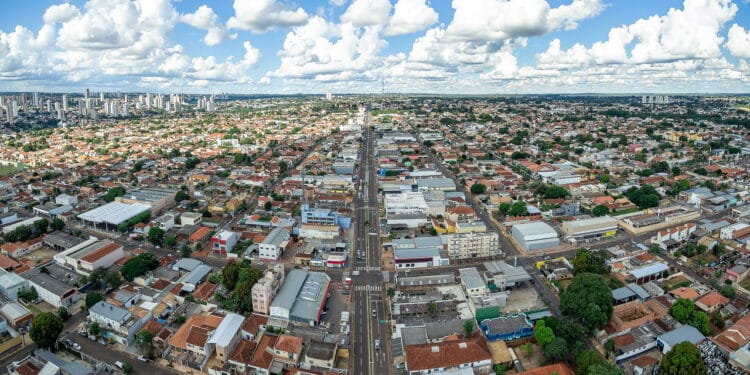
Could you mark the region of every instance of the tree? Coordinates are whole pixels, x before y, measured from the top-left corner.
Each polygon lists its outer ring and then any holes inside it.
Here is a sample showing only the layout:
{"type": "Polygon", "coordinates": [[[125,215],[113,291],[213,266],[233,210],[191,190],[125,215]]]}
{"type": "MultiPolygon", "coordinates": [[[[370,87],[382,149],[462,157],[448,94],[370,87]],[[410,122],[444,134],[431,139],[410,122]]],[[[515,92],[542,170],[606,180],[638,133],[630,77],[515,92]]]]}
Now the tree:
{"type": "Polygon", "coordinates": [[[659,369],[659,375],[702,375],[707,373],[707,368],[705,364],[700,351],[691,343],[686,341],[673,346],[669,352],[663,356],[659,369]]]}
{"type": "Polygon", "coordinates": [[[96,304],[104,299],[102,295],[103,294],[101,294],[97,292],[91,292],[86,295],[85,302],[87,308],[90,308],[96,304]]]}
{"type": "Polygon", "coordinates": [[[610,272],[610,268],[606,262],[606,258],[603,251],[592,251],[584,249],[579,249],[576,254],[575,258],[573,260],[573,274],[586,273],[607,274],[610,272]]]}
{"type": "Polygon", "coordinates": [[[600,217],[609,214],[609,208],[606,206],[602,205],[598,205],[592,210],[592,214],[596,217],[600,217]]]}
{"type": "Polygon", "coordinates": [[[537,188],[536,193],[541,196],[545,199],[550,199],[567,198],[570,194],[566,189],[560,186],[554,185],[550,185],[542,184],[537,188]]]}
{"type": "Polygon", "coordinates": [[[70,314],[66,307],[63,306],[59,307],[57,314],[63,322],[70,318],[70,314]]]}
{"type": "Polygon", "coordinates": [[[389,287],[387,290],[387,296],[392,299],[393,298],[394,298],[396,293],[396,289],[392,287],[389,287]]]}
{"type": "Polygon", "coordinates": [[[528,214],[528,212],[525,203],[521,201],[517,201],[512,204],[510,208],[509,207],[508,215],[513,216],[524,216],[528,214]]]}
{"type": "Polygon", "coordinates": [[[120,275],[116,272],[112,271],[108,271],[102,280],[107,286],[108,288],[113,289],[118,288],[121,284],[122,286],[123,281],[120,275]]]}
{"type": "Polygon", "coordinates": [[[177,241],[176,237],[172,235],[169,235],[168,237],[167,235],[164,241],[164,245],[171,248],[172,247],[173,247],[176,245],[177,241]]]}
{"type": "Polygon", "coordinates": [[[150,357],[152,353],[153,349],[153,335],[150,331],[146,330],[142,330],[136,334],[135,341],[136,346],[146,357],[150,357]]]}
{"type": "Polygon", "coordinates": [[[230,291],[234,291],[239,275],[240,266],[238,262],[229,262],[222,271],[222,284],[230,291]]]}
{"type": "Polygon", "coordinates": [[[186,317],[184,315],[180,315],[175,318],[175,323],[178,323],[176,324],[181,325],[185,323],[186,321],[186,317]]]}
{"type": "Polygon", "coordinates": [[[89,325],[88,330],[91,335],[98,336],[101,332],[101,328],[98,322],[93,322],[89,325]]]}
{"type": "Polygon", "coordinates": [[[36,287],[31,287],[27,289],[22,289],[18,291],[18,297],[23,300],[27,302],[31,302],[39,298],[38,293],[35,288],[36,287]]]}
{"type": "Polygon", "coordinates": [[[522,353],[525,357],[529,357],[533,352],[533,345],[529,342],[526,343],[520,346],[520,349],[522,353]]]}
{"type": "Polygon", "coordinates": [[[560,306],[562,313],[578,321],[590,330],[596,328],[601,328],[609,322],[613,309],[611,292],[600,275],[589,273],[582,273],[576,275],[569,286],[561,293],[560,300],[560,306]]]}
{"type": "Polygon", "coordinates": [[[192,252],[190,248],[187,244],[186,244],[182,246],[181,251],[181,257],[184,258],[188,258],[190,257],[192,252]]]}
{"type": "Polygon", "coordinates": [[[126,280],[131,281],[136,277],[144,274],[148,271],[152,270],[158,267],[160,263],[154,254],[150,253],[142,253],[135,257],[128,260],[119,271],[126,280]]]}
{"type": "Polygon", "coordinates": [[[589,374],[589,368],[594,365],[599,364],[604,362],[600,354],[596,350],[592,349],[588,349],[580,353],[576,358],[577,374],[589,374]]]}
{"type": "Polygon", "coordinates": [[[643,209],[653,207],[657,207],[659,203],[661,197],[658,193],[653,186],[647,184],[639,188],[633,187],[627,190],[624,194],[632,203],[636,204],[639,208],[643,209]]]}
{"type": "Polygon", "coordinates": [[[505,364],[496,364],[493,368],[495,375],[504,375],[506,370],[505,364]]]}
{"type": "Polygon", "coordinates": [[[555,338],[554,332],[551,328],[546,326],[543,320],[538,322],[534,328],[534,337],[538,344],[539,344],[543,347],[552,342],[555,338]]]}
{"type": "Polygon", "coordinates": [[[707,314],[701,311],[696,310],[693,301],[683,298],[679,298],[672,306],[670,309],[670,314],[680,323],[692,325],[704,334],[708,334],[710,332],[710,328],[707,314]]]}
{"type": "Polygon", "coordinates": [[[556,337],[549,343],[544,347],[544,353],[545,357],[555,361],[564,359],[568,354],[567,342],[564,338],[556,337]]]}
{"type": "Polygon", "coordinates": [[[124,187],[120,186],[110,188],[107,192],[102,198],[105,202],[111,202],[115,200],[115,198],[125,195],[126,191],[124,187]]]}
{"type": "Polygon", "coordinates": [[[619,368],[612,364],[605,362],[601,362],[603,363],[598,363],[591,366],[586,374],[587,375],[622,375],[623,371],[619,368]]]}
{"type": "Polygon", "coordinates": [[[472,320],[467,320],[463,322],[464,336],[468,338],[472,336],[474,332],[474,324],[472,320]]]}
{"type": "Polygon", "coordinates": [[[180,190],[176,193],[175,197],[175,201],[177,202],[180,202],[184,200],[189,200],[190,198],[189,194],[182,190],[180,190]]]}
{"type": "Polygon", "coordinates": [[[672,167],[671,170],[672,175],[676,176],[681,174],[681,169],[679,167],[675,166],[676,167],[672,167]]]}
{"type": "Polygon", "coordinates": [[[511,207],[511,204],[504,202],[505,203],[501,203],[498,208],[499,208],[499,214],[505,215],[508,214],[509,211],[511,207]]]}
{"type": "Polygon", "coordinates": [[[438,310],[436,303],[433,301],[431,301],[427,303],[427,311],[430,316],[435,317],[437,316],[438,310]]]}
{"type": "Polygon", "coordinates": [[[47,312],[38,314],[33,320],[29,333],[32,340],[41,348],[52,348],[63,329],[63,323],[59,316],[53,313],[47,312]]]}
{"type": "Polygon", "coordinates": [[[147,237],[150,242],[155,245],[162,245],[163,241],[164,241],[165,231],[158,227],[154,226],[150,228],[148,232],[147,237]]]}
{"type": "Polygon", "coordinates": [[[475,195],[483,194],[485,193],[487,188],[486,187],[484,184],[478,183],[476,183],[472,185],[470,189],[471,193],[475,195]]]}
{"type": "Polygon", "coordinates": [[[51,223],[50,226],[53,230],[60,230],[64,229],[65,225],[65,222],[59,218],[54,218],[51,223]]]}
{"type": "Polygon", "coordinates": [[[123,366],[123,370],[124,374],[128,375],[132,374],[134,370],[132,364],[128,363],[125,363],[123,366]]]}
{"type": "Polygon", "coordinates": [[[736,290],[730,285],[723,285],[719,290],[720,294],[724,296],[725,297],[732,299],[736,296],[736,290]]]}

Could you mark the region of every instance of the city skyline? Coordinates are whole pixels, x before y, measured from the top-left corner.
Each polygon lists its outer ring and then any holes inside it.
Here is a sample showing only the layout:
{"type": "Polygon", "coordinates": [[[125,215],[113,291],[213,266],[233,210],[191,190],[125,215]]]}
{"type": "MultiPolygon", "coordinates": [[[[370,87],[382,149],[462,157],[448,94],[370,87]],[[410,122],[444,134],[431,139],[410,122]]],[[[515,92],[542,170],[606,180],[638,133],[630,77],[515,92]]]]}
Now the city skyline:
{"type": "Polygon", "coordinates": [[[746,0],[605,2],[600,0],[526,1],[475,0],[467,1],[388,0],[250,1],[90,1],[16,3],[0,16],[0,91],[81,92],[89,87],[93,92],[232,93],[240,94],[377,93],[496,94],[593,93],[748,93],[750,86],[750,5],[746,0]]]}

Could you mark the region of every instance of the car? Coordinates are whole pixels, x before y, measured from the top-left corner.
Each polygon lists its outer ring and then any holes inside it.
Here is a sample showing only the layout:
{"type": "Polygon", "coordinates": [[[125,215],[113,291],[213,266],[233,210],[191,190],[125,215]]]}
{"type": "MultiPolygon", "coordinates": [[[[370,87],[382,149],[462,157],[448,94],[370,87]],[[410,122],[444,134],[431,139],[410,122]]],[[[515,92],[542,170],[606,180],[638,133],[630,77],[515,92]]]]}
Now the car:
{"type": "Polygon", "coordinates": [[[149,360],[148,358],[142,355],[140,355],[139,357],[138,355],[138,360],[144,362],[148,362],[149,360]]]}
{"type": "Polygon", "coordinates": [[[378,339],[377,338],[374,342],[375,349],[378,350],[380,349],[380,340],[378,339]]]}
{"type": "Polygon", "coordinates": [[[372,316],[375,317],[376,317],[377,314],[375,309],[373,309],[372,312],[372,316]]]}
{"type": "Polygon", "coordinates": [[[75,350],[80,351],[81,349],[81,348],[80,344],[74,342],[73,341],[72,346],[75,350]]]}
{"type": "Polygon", "coordinates": [[[123,362],[119,361],[117,361],[113,364],[116,366],[121,369],[124,369],[124,365],[123,362]]]}
{"type": "Polygon", "coordinates": [[[88,335],[86,331],[82,330],[80,330],[79,332],[78,330],[78,335],[83,337],[87,337],[88,335]]]}

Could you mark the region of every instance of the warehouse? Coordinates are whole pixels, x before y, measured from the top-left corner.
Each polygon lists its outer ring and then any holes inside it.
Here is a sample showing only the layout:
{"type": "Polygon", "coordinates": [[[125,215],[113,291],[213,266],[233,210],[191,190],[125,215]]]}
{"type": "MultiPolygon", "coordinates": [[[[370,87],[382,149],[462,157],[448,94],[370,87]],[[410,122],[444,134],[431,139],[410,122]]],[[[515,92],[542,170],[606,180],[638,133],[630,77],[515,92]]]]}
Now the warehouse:
{"type": "Polygon", "coordinates": [[[533,222],[531,223],[527,223],[514,225],[512,231],[512,235],[521,246],[527,251],[541,250],[559,246],[559,241],[557,232],[549,225],[543,222],[533,222]]]}
{"type": "Polygon", "coordinates": [[[325,306],[330,290],[331,279],[327,274],[320,272],[312,272],[300,269],[292,269],[285,278],[284,284],[282,286],[270,306],[270,317],[285,321],[292,321],[304,324],[316,325],[319,321],[325,306]]]}
{"type": "Polygon", "coordinates": [[[128,191],[124,196],[122,196],[115,198],[116,202],[131,204],[140,204],[150,206],[152,214],[158,214],[167,207],[175,203],[175,198],[177,191],[173,190],[160,189],[156,188],[139,188],[128,191]]]}
{"type": "Polygon", "coordinates": [[[586,242],[614,236],[617,231],[617,221],[608,216],[607,216],[564,222],[562,225],[562,231],[566,237],[572,242],[581,241],[586,241],[586,242]]]}
{"type": "Polygon", "coordinates": [[[83,213],[77,216],[84,225],[88,225],[100,229],[112,231],[116,230],[120,224],[124,223],[140,214],[151,210],[151,206],[138,203],[132,203],[132,204],[116,202],[111,202],[99,207],[83,213]]]}

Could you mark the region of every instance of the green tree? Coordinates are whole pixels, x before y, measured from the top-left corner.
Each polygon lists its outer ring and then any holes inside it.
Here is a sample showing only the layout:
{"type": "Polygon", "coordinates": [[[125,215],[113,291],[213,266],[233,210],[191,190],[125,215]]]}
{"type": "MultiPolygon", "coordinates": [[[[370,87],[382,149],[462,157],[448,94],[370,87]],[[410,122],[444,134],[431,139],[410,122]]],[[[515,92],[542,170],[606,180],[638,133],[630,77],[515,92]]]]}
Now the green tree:
{"type": "Polygon", "coordinates": [[[62,306],[58,308],[58,312],[57,313],[61,320],[64,321],[65,321],[70,318],[70,314],[66,307],[62,306]]]}
{"type": "Polygon", "coordinates": [[[682,342],[672,347],[670,351],[663,356],[659,369],[659,375],[702,375],[706,374],[708,370],[700,352],[691,342],[682,342]]]}
{"type": "Polygon", "coordinates": [[[471,193],[475,195],[483,194],[485,193],[487,188],[486,187],[484,184],[478,183],[476,183],[472,185],[470,189],[471,193]]]}
{"type": "Polygon", "coordinates": [[[188,258],[191,256],[192,252],[190,248],[187,244],[186,244],[181,247],[181,257],[184,258],[188,258]]]}
{"type": "Polygon", "coordinates": [[[59,316],[55,313],[45,312],[37,315],[32,321],[31,328],[29,332],[31,339],[41,348],[52,348],[63,330],[63,323],[59,316]]]}
{"type": "Polygon", "coordinates": [[[138,349],[142,352],[145,357],[151,357],[153,349],[153,335],[150,331],[146,330],[142,330],[136,334],[135,340],[135,344],[138,349]]]}
{"type": "Polygon", "coordinates": [[[118,288],[123,283],[123,279],[121,277],[117,272],[113,271],[108,271],[102,280],[107,286],[108,288],[113,289],[118,288]]]}
{"type": "Polygon", "coordinates": [[[609,322],[613,309],[611,292],[600,275],[589,273],[580,273],[575,276],[569,286],[561,293],[560,300],[560,306],[562,313],[580,322],[588,329],[601,328],[609,322]]]}
{"type": "Polygon", "coordinates": [[[544,321],[542,320],[538,322],[534,328],[534,337],[538,344],[543,347],[552,342],[555,338],[554,332],[550,327],[546,327],[544,321]]]}
{"type": "Polygon", "coordinates": [[[512,204],[510,208],[509,207],[508,215],[513,216],[524,216],[528,214],[527,208],[525,203],[521,201],[517,201],[512,204]]]}
{"type": "Polygon", "coordinates": [[[659,203],[661,197],[658,193],[653,186],[647,184],[639,188],[633,187],[627,190],[624,194],[632,203],[636,204],[639,208],[643,209],[653,207],[657,207],[659,203]]]}
{"type": "Polygon", "coordinates": [[[101,332],[101,328],[98,322],[93,322],[89,325],[88,330],[91,335],[98,336],[101,332]]]}
{"type": "Polygon", "coordinates": [[[588,349],[578,354],[576,358],[577,374],[589,374],[589,368],[594,365],[599,364],[604,362],[600,354],[596,350],[592,349],[588,349]]]}
{"type": "Polygon", "coordinates": [[[229,262],[224,268],[221,273],[222,277],[222,284],[230,291],[234,291],[239,275],[240,267],[239,262],[229,262]]]}
{"type": "Polygon", "coordinates": [[[568,354],[568,349],[566,340],[562,338],[559,337],[555,338],[549,343],[544,347],[544,356],[554,361],[565,359],[568,354]]]}
{"type": "Polygon", "coordinates": [[[189,194],[186,192],[182,190],[180,190],[176,193],[175,197],[175,201],[178,202],[180,202],[185,200],[189,200],[190,198],[189,194]]]}
{"type": "Polygon", "coordinates": [[[171,248],[175,246],[177,242],[177,240],[175,236],[171,235],[168,236],[167,235],[164,241],[164,245],[171,248]]]}
{"type": "Polygon", "coordinates": [[[118,186],[116,187],[110,188],[107,192],[102,198],[105,202],[111,202],[115,200],[115,198],[122,196],[126,194],[126,191],[124,187],[118,186]]]}
{"type": "Polygon", "coordinates": [[[158,267],[160,263],[157,257],[151,253],[142,253],[135,257],[128,260],[119,271],[126,280],[131,281],[136,277],[144,274],[148,271],[152,270],[158,267]]]}
{"type": "Polygon", "coordinates": [[[438,308],[436,303],[433,301],[431,301],[427,303],[427,310],[428,314],[432,317],[436,317],[438,312],[438,308]]]}
{"type": "Polygon", "coordinates": [[[162,245],[164,240],[165,232],[165,231],[158,227],[154,226],[150,228],[148,232],[147,237],[150,242],[155,245],[162,245]]]}
{"type": "Polygon", "coordinates": [[[606,362],[601,362],[603,363],[598,363],[590,366],[588,371],[585,375],[622,375],[623,371],[616,366],[606,362]]]}
{"type": "Polygon", "coordinates": [[[511,204],[507,203],[503,202],[505,203],[501,203],[498,208],[499,208],[499,214],[503,215],[507,215],[511,207],[511,204]]]}
{"type": "Polygon", "coordinates": [[[541,184],[541,185],[537,187],[536,193],[541,196],[545,199],[550,199],[567,198],[570,194],[566,189],[560,186],[554,185],[541,184]]]}
{"type": "Polygon", "coordinates": [[[60,230],[64,229],[65,225],[65,222],[59,218],[54,218],[51,223],[50,226],[53,230],[60,230]]]}
{"type": "Polygon", "coordinates": [[[506,368],[504,364],[496,364],[493,368],[495,375],[504,375],[506,370],[506,368]]]}
{"type": "Polygon", "coordinates": [[[725,297],[732,299],[736,296],[736,292],[735,288],[730,285],[723,285],[719,290],[720,293],[725,297]]]}
{"type": "Polygon", "coordinates": [[[178,323],[176,324],[181,325],[185,323],[186,321],[186,317],[184,315],[180,315],[175,318],[175,323],[178,323]]]}
{"type": "Polygon", "coordinates": [[[87,308],[90,308],[96,304],[104,299],[102,295],[103,294],[101,294],[97,292],[91,292],[86,295],[85,302],[87,308]]]}
{"type": "Polygon", "coordinates": [[[127,362],[123,365],[123,370],[124,374],[128,375],[133,374],[134,370],[133,365],[127,362]]]}
{"type": "Polygon", "coordinates": [[[604,216],[608,214],[609,214],[609,208],[606,206],[602,205],[598,205],[592,209],[592,212],[593,216],[598,217],[604,216]]]}
{"type": "Polygon", "coordinates": [[[610,268],[606,261],[605,253],[602,251],[592,251],[584,249],[580,249],[576,252],[576,256],[573,260],[573,274],[586,273],[607,274],[610,272],[610,268]]]}
{"type": "Polygon", "coordinates": [[[387,290],[387,296],[392,299],[393,298],[394,298],[396,293],[396,289],[392,287],[389,287],[387,290]]]}
{"type": "Polygon", "coordinates": [[[473,335],[474,331],[474,324],[472,320],[466,320],[463,322],[464,336],[466,337],[470,337],[473,335]]]}
{"type": "Polygon", "coordinates": [[[674,303],[670,309],[670,314],[680,323],[692,325],[704,334],[710,333],[710,329],[709,320],[707,314],[701,311],[696,310],[692,300],[681,298],[674,303]]]}

